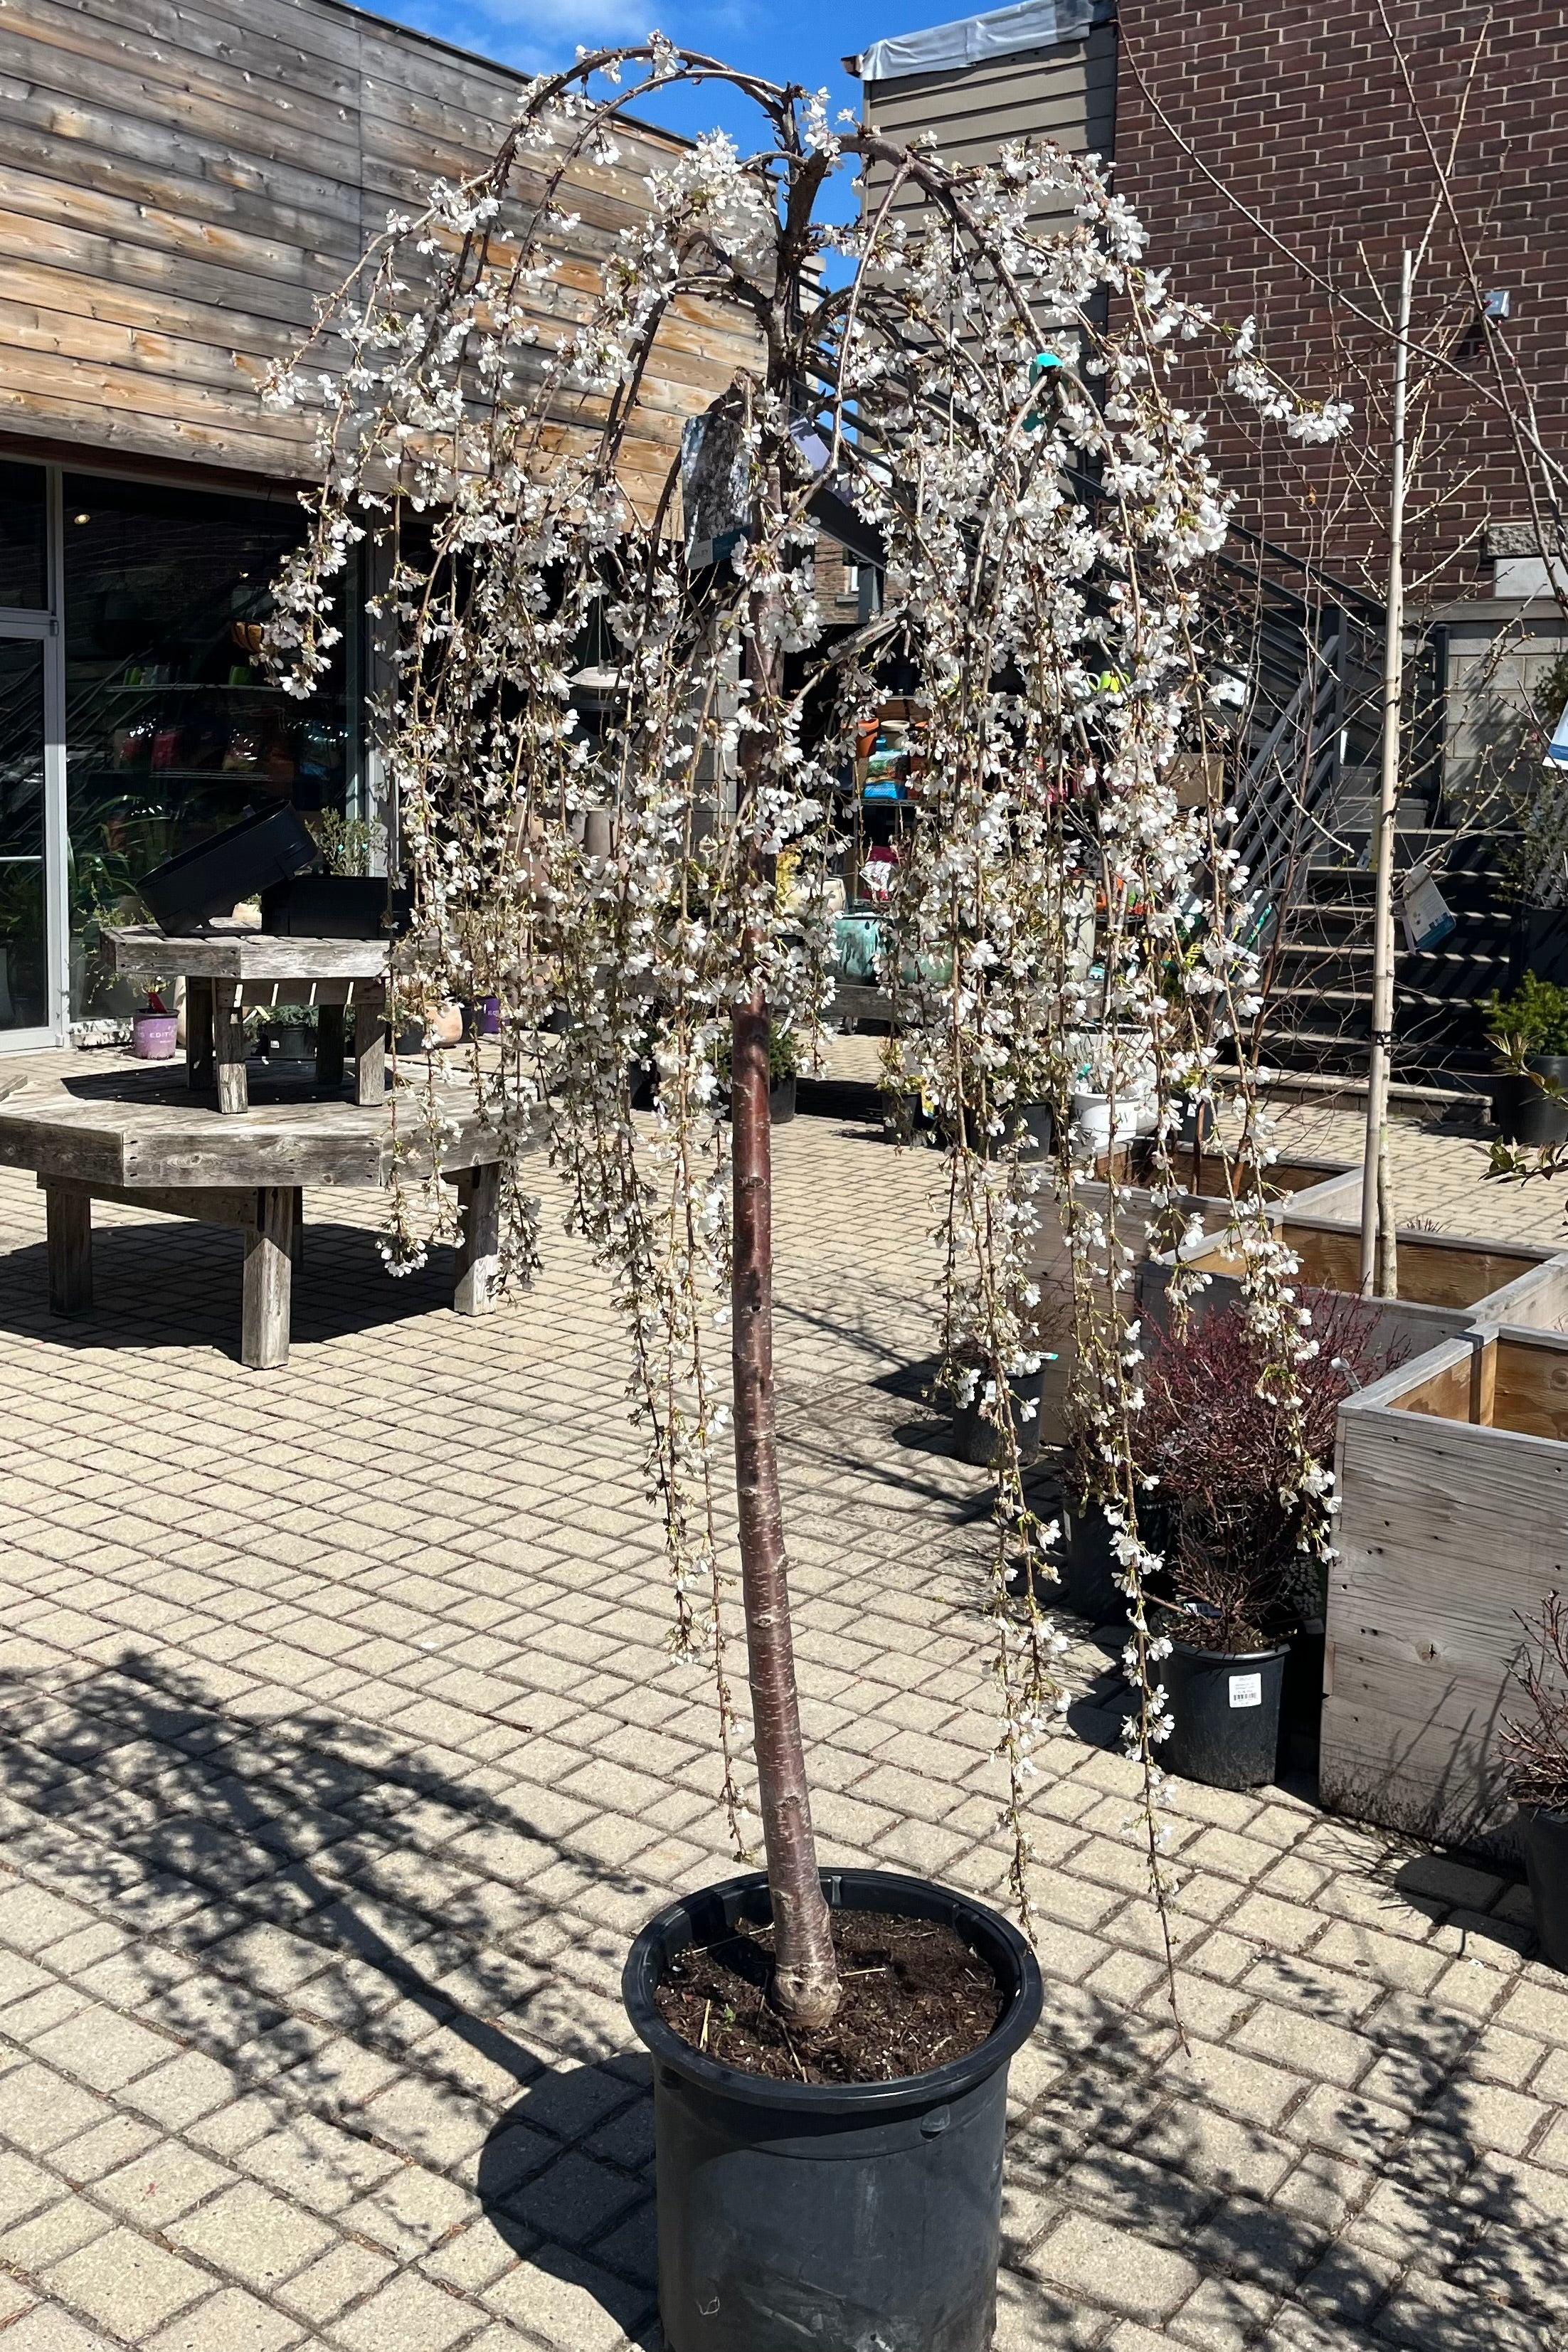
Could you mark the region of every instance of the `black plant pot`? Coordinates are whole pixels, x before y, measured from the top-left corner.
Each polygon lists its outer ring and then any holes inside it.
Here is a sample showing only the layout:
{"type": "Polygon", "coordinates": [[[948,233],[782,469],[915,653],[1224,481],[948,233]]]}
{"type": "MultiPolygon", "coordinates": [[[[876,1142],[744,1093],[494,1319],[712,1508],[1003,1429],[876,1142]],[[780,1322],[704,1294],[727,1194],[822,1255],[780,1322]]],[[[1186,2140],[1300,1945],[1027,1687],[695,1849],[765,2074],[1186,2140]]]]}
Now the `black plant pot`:
{"type": "MultiPolygon", "coordinates": [[[[1568,1100],[1559,1101],[1542,1090],[1531,1076],[1510,1071],[1493,1080],[1492,1118],[1501,1139],[1531,1149],[1568,1140],[1568,1100]]],[[[1568,1090],[1568,1055],[1534,1055],[1526,1057],[1525,1068],[1568,1090]]]]}
{"type": "Polygon", "coordinates": [[[1325,1628],[1321,1619],[1312,1619],[1289,1638],[1282,1677],[1278,1760],[1279,1771],[1315,1772],[1319,1762],[1326,1646],[1325,1628]]]}
{"type": "Polygon", "coordinates": [[[1164,1665],[1163,1681],[1174,1728],[1158,1753],[1162,1767],[1175,1775],[1221,1788],[1242,1790],[1271,1781],[1277,1769],[1281,1694],[1287,1654],[1284,1646],[1241,1654],[1212,1653],[1177,1642],[1164,1665]]]}
{"type": "Polygon", "coordinates": [[[235,824],[184,850],[145,876],[137,887],[153,919],[166,934],[188,933],[247,898],[317,865],[318,845],[293,807],[279,804],[247,814],[235,824]]]}
{"type": "Polygon", "coordinates": [[[1568,1972],[1568,1811],[1532,1808],[1520,1810],[1519,1823],[1538,1936],[1543,1958],[1554,1968],[1568,1972]]]}
{"type": "Polygon", "coordinates": [[[407,930],[413,896],[408,889],[393,887],[385,877],[358,877],[310,873],[274,883],[261,892],[262,930],[270,935],[328,939],[374,940],[407,930]]]}
{"type": "MultiPolygon", "coordinates": [[[[1020,1458],[1026,1464],[1033,1463],[1038,1456],[1041,1408],[1045,1376],[1043,1364],[1036,1372],[1011,1374],[1008,1384],[1013,1399],[1015,1424],[1020,1458]],[[1032,1408],[1026,1418],[1025,1406],[1032,1408]]],[[[954,1408],[954,1447],[961,1459],[975,1466],[989,1467],[993,1465],[998,1434],[994,1423],[982,1416],[979,1402],[985,1381],[982,1378],[970,1402],[954,1408]]]]}
{"type": "Polygon", "coordinates": [[[914,1141],[928,1130],[929,1125],[922,1109],[919,1090],[895,1092],[880,1091],[882,1126],[895,1141],[907,1144],[914,1141]]]}
{"type": "Polygon", "coordinates": [[[1213,1141],[1215,1130],[1215,1116],[1213,1104],[1184,1096],[1181,1100],[1181,1115],[1174,1139],[1179,1148],[1208,1148],[1213,1141]]]}
{"type": "Polygon", "coordinates": [[[654,1108],[656,1100],[657,1072],[653,1064],[646,1062],[633,1062],[628,1072],[629,1107],[634,1110],[648,1110],[654,1108]]]}
{"type": "Polygon", "coordinates": [[[1100,1505],[1095,1501],[1081,1502],[1069,1496],[1063,1504],[1066,1558],[1063,1585],[1067,1607],[1096,1626],[1125,1621],[1129,1598],[1117,1580],[1120,1564],[1114,1549],[1111,1532],[1100,1505]]]}
{"type": "Polygon", "coordinates": [[[769,1107],[770,1125],[776,1126],[793,1121],[796,1114],[797,1079],[794,1073],[771,1083],[769,1094],[769,1107]]]}
{"type": "Polygon", "coordinates": [[[1019,1159],[1026,1160],[1050,1159],[1055,1150],[1055,1120],[1053,1108],[1049,1103],[1029,1103],[1018,1107],[1015,1117],[1021,1119],[1026,1131],[1026,1139],[1019,1143],[1019,1159]]]}
{"type": "Polygon", "coordinates": [[[994,1969],[1007,2005],[989,2039],[971,2054],[920,2075],[865,2085],[818,2085],[755,2076],[707,2059],[665,2025],[653,1999],[660,1978],[679,1950],[721,1939],[742,1917],[763,1923],[771,1916],[765,1878],[754,1873],[704,1891],[664,1910],[635,1940],[623,1976],[623,1996],[633,2028],[653,2054],[660,2319],[668,2352],[986,2352],[994,2328],[1007,2063],[1037,2022],[1043,1999],[1039,1970],[1028,1946],[1010,1925],[979,1903],[920,1879],[858,1870],[822,1874],[829,1906],[941,1922],[952,1927],[994,1969]]]}

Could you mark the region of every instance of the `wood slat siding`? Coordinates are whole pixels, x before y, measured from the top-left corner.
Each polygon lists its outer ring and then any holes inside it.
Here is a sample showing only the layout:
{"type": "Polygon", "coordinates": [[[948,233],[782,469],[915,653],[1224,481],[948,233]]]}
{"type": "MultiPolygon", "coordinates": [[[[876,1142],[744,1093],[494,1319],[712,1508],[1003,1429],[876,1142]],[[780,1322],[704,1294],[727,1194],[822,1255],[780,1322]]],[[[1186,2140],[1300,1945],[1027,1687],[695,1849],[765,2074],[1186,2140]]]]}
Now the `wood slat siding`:
{"type": "MultiPolygon", "coordinates": [[[[310,422],[267,413],[257,395],[268,363],[288,357],[392,209],[410,207],[436,177],[462,178],[491,158],[513,114],[521,78],[331,0],[15,0],[0,13],[0,430],[105,453],[200,461],[287,480],[312,472],[310,422]]],[[[629,488],[647,493],[664,479],[685,417],[702,409],[754,353],[744,321],[687,304],[662,336],[624,469],[629,488]]],[[[541,318],[556,331],[586,299],[603,256],[647,207],[644,176],[677,150],[656,131],[621,131],[616,170],[584,167],[573,180],[572,280],[541,318]]]]}
{"type": "MultiPolygon", "coordinates": [[[[904,144],[925,132],[934,136],[940,154],[950,164],[992,163],[1005,142],[1027,137],[1049,139],[1074,154],[1095,153],[1109,160],[1114,135],[1116,73],[1115,29],[1110,24],[1095,26],[1085,38],[979,62],[972,66],[866,85],[862,108],[867,127],[904,144]]],[[[874,210],[889,174],[875,165],[867,176],[866,205],[874,210]]],[[[1037,218],[1070,220],[1072,207],[1066,204],[1043,209],[1037,218]]],[[[912,214],[920,205],[913,194],[899,198],[894,211],[912,214]]]]}
{"type": "Polygon", "coordinates": [[[1568,1574],[1568,1339],[1480,1335],[1445,1345],[1341,1408],[1337,1471],[1342,1509],[1330,1577],[1320,1785],[1324,1803],[1354,1818],[1428,1839],[1512,1850],[1512,1809],[1502,1785],[1499,1725],[1522,1704],[1512,1671],[1526,1643],[1523,1626],[1568,1574]],[[1477,1346],[1493,1379],[1472,1380],[1477,1346]],[[1479,1425],[1468,1417],[1489,1409],[1500,1426],[1479,1425]]]}

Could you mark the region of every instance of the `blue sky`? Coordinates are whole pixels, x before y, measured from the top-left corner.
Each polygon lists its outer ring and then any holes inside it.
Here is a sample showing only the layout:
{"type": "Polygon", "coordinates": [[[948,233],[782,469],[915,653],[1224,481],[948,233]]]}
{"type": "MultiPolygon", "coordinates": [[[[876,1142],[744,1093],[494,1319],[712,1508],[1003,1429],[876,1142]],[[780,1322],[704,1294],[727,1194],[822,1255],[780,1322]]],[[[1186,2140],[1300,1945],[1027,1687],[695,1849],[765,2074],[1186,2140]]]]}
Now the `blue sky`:
{"type": "MultiPolygon", "coordinates": [[[[532,73],[569,64],[577,47],[643,37],[653,26],[673,40],[770,79],[828,88],[833,111],[859,105],[859,86],[843,72],[840,60],[879,38],[970,14],[962,0],[368,0],[376,12],[426,30],[485,56],[532,73]]],[[[717,91],[675,94],[659,117],[688,135],[718,124],[748,145],[745,109],[717,91]]]]}

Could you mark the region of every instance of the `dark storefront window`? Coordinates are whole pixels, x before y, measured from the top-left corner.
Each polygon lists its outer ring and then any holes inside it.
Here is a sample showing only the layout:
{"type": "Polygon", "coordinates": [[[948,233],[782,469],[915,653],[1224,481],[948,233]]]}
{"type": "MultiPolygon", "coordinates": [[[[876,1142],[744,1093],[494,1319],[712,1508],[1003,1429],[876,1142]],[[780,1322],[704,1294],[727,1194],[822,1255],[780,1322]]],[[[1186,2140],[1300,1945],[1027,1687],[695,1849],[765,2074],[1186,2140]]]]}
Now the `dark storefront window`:
{"type": "Polygon", "coordinates": [[[51,1018],[47,982],[44,649],[41,639],[0,638],[0,1032],[42,1026],[51,1018]]]}
{"type": "Polygon", "coordinates": [[[0,461],[0,607],[40,610],[47,605],[47,475],[42,466],[0,461]]]}
{"type": "Polygon", "coordinates": [[[270,679],[258,658],[272,578],[306,526],[298,506],[68,475],[64,483],[64,601],[73,1016],[126,1012],[133,1000],[107,972],[99,937],[104,924],[146,919],[134,894],[139,877],[176,851],[231,824],[249,810],[289,800],[305,814],[344,814],[351,766],[342,648],[326,690],[302,703],[270,679]]]}

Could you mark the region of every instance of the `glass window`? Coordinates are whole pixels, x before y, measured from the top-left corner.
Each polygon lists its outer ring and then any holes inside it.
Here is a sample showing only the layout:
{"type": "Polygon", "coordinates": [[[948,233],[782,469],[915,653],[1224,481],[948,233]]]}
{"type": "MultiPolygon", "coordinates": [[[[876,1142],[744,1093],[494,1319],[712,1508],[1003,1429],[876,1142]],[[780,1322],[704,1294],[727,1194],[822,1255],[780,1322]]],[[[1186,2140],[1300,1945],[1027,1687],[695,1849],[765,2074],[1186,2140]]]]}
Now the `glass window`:
{"type": "Polygon", "coordinates": [[[0,1031],[43,1026],[49,1018],[46,951],[43,645],[38,640],[0,639],[0,1031]]]}
{"type": "Polygon", "coordinates": [[[109,972],[100,937],[103,925],[146,919],[135,893],[139,877],[164,859],[255,809],[288,800],[307,815],[344,814],[350,764],[342,643],[324,690],[304,702],[286,694],[258,662],[262,627],[271,609],[270,582],[307,525],[298,505],[67,475],[64,486],[64,629],[72,923],[72,1013],[77,1016],[127,1013],[138,1000],[109,972]]]}
{"type": "Polygon", "coordinates": [[[0,461],[0,607],[46,609],[48,601],[47,548],[47,474],[41,466],[0,461]]]}

